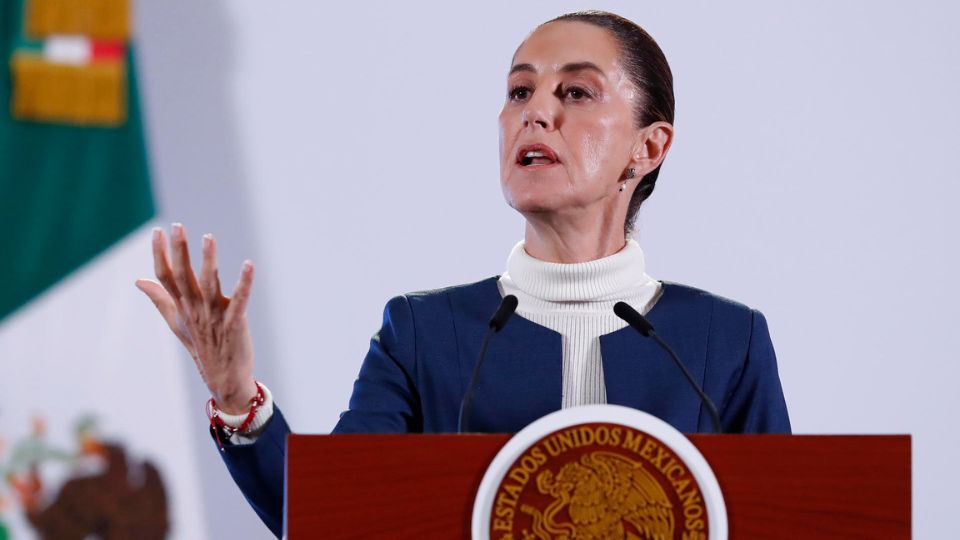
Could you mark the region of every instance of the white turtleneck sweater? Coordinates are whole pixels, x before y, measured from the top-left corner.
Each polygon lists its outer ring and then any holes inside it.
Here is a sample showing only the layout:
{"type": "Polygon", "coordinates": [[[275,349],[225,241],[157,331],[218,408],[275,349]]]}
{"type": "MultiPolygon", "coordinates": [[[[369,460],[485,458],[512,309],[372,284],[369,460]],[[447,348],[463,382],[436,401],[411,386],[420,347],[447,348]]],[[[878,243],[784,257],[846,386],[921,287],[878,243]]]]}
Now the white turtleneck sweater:
{"type": "MultiPolygon", "coordinates": [[[[661,295],[661,283],[646,275],[643,251],[632,238],[618,253],[597,260],[572,264],[552,263],[533,258],[526,252],[522,240],[514,247],[507,260],[507,271],[497,280],[501,295],[514,294],[518,300],[517,314],[531,321],[558,332],[562,337],[562,404],[564,408],[587,404],[606,403],[606,395],[599,337],[625,327],[626,323],[613,313],[613,304],[623,300],[645,315],[661,295]]],[[[251,444],[262,431],[273,412],[273,398],[264,386],[266,401],[257,413],[246,435],[234,434],[229,439],[234,444],[251,444]]],[[[245,415],[232,416],[220,414],[227,425],[239,426],[245,419],[245,415]]]]}
{"type": "Polygon", "coordinates": [[[500,277],[498,284],[502,295],[513,294],[519,299],[517,312],[520,316],[560,333],[562,337],[562,404],[564,408],[587,404],[606,403],[606,389],[604,381],[599,336],[624,328],[628,324],[614,314],[613,305],[620,300],[626,302],[645,315],[660,296],[661,284],[646,274],[643,251],[634,240],[628,240],[625,247],[613,255],[592,261],[572,264],[552,263],[533,258],[525,251],[523,241],[514,247],[507,261],[507,272],[500,277]]]}

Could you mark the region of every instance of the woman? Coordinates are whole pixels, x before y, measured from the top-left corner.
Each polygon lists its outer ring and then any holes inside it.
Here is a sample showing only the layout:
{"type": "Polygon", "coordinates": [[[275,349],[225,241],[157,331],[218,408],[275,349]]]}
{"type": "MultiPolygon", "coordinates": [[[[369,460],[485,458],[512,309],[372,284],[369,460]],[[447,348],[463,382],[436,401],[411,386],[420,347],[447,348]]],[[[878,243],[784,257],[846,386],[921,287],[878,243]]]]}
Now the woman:
{"type": "MultiPolygon", "coordinates": [[[[516,50],[507,79],[507,95],[500,117],[501,182],[505,198],[526,220],[525,238],[510,253],[505,274],[472,284],[399,296],[387,303],[383,323],[363,363],[351,399],[333,432],[455,432],[459,407],[489,319],[505,294],[519,298],[518,312],[492,340],[479,379],[470,420],[474,431],[512,432],[559,408],[592,403],[616,403],[651,412],[685,432],[710,431],[710,422],[695,392],[657,345],[636,333],[613,313],[613,304],[623,300],[645,314],[718,406],[724,432],[789,432],[790,426],[765,319],[758,311],[690,287],[656,280],[645,274],[643,252],[629,236],[641,204],[651,193],[673,137],[673,78],[662,52],[650,36],[632,22],[609,13],[587,12],[565,15],[539,26],[516,50]]],[[[275,533],[281,532],[285,436],[289,429],[267,388],[254,381],[251,339],[244,314],[253,279],[253,265],[245,263],[232,299],[221,295],[217,274],[215,239],[205,235],[200,276],[192,273],[183,226],[173,226],[171,262],[162,230],[155,231],[153,245],[158,281],[137,281],[190,352],[213,396],[210,409],[227,466],[252,505],[275,533]]]]}

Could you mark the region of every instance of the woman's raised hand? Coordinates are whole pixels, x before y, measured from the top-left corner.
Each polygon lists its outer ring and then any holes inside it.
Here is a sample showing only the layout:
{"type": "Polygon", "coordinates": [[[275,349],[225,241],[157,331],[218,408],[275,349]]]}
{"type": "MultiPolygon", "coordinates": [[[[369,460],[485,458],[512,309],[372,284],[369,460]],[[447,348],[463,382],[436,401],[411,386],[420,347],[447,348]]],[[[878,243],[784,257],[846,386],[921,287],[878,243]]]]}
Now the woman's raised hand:
{"type": "Polygon", "coordinates": [[[226,297],[221,293],[216,254],[216,241],[210,233],[203,236],[203,258],[199,281],[191,268],[185,228],[176,222],[172,227],[171,238],[172,265],[167,253],[166,238],[162,228],[154,228],[152,244],[156,276],[160,282],[147,279],[138,279],[135,285],[150,298],[172,331],[181,341],[190,353],[200,374],[220,409],[229,414],[242,414],[248,411],[250,401],[258,392],[253,376],[253,347],[246,316],[246,308],[250,295],[254,271],[252,263],[245,260],[232,297],[226,297]]]}

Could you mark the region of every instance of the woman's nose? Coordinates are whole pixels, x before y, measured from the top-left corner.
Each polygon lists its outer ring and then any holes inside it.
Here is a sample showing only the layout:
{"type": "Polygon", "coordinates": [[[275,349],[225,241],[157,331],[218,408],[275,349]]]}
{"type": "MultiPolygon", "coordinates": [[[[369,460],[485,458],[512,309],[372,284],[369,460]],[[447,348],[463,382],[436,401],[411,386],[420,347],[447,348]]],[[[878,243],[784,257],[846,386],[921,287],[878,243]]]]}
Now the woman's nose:
{"type": "Polygon", "coordinates": [[[544,119],[536,118],[532,120],[528,119],[525,122],[525,127],[528,127],[532,123],[541,127],[547,130],[549,123],[544,119]]]}
{"type": "Polygon", "coordinates": [[[525,128],[532,127],[540,127],[548,130],[552,128],[552,123],[546,114],[539,110],[526,109],[523,114],[523,124],[525,128]]]}
{"type": "Polygon", "coordinates": [[[556,113],[548,102],[534,98],[529,101],[523,111],[522,115],[523,127],[528,128],[539,127],[549,131],[556,127],[556,113]]]}

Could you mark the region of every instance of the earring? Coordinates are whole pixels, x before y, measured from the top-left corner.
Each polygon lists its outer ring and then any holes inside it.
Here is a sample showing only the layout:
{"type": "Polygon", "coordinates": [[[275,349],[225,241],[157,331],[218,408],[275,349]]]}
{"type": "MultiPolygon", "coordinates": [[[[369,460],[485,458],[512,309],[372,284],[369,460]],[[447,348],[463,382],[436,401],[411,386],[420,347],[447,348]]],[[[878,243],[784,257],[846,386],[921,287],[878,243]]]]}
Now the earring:
{"type": "MultiPolygon", "coordinates": [[[[626,173],[626,177],[627,179],[631,179],[635,177],[636,173],[634,168],[629,168],[626,173]]],[[[624,180],[621,184],[619,191],[622,192],[625,190],[625,185],[626,187],[627,180],[624,180]]]]}

